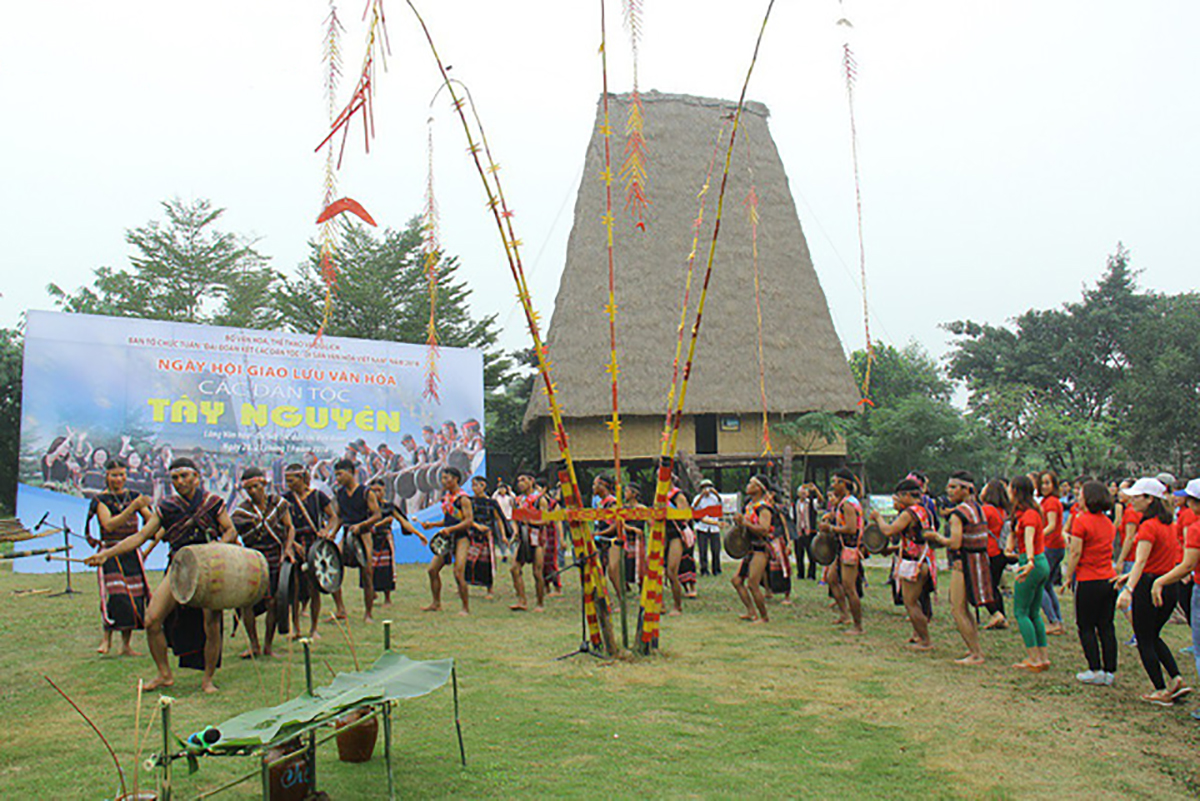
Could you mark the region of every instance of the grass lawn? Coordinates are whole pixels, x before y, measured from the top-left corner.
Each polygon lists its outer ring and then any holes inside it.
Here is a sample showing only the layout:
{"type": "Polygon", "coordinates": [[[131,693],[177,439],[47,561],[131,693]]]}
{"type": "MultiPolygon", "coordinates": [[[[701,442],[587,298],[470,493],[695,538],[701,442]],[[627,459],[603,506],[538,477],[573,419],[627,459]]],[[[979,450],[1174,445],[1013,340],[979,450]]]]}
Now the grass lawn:
{"type": "MultiPolygon", "coordinates": [[[[767,627],[741,624],[728,576],[705,579],[683,618],[664,618],[662,653],[654,658],[606,663],[584,656],[552,661],[578,644],[578,602],[572,586],[542,615],[510,613],[507,582],[492,602],[475,596],[470,619],[450,613],[422,614],[428,595],[423,568],[403,566],[393,604],[378,616],[393,619],[400,650],[415,659],[454,657],[458,663],[468,766],[459,767],[449,688],[397,706],[395,760],[401,797],[605,797],[1019,798],[1195,798],[1200,795],[1200,726],[1186,714],[1196,703],[1169,709],[1150,707],[1137,698],[1150,687],[1133,649],[1123,646],[1117,687],[1078,686],[1072,675],[1084,667],[1075,635],[1051,638],[1052,671],[1031,677],[1008,668],[1024,654],[1016,631],[984,632],[988,665],[976,669],[951,664],[963,651],[943,596],[937,606],[932,654],[906,652],[907,622],[875,569],[866,601],[866,636],[848,639],[832,627],[823,587],[802,581],[793,608],[774,603],[767,627]]],[[[0,788],[5,798],[96,799],[113,797],[116,781],[111,762],[95,735],[41,677],[51,676],[103,729],[129,770],[132,764],[136,679],[153,675],[149,658],[99,657],[96,582],[91,572],[78,581],[82,596],[14,595],[20,588],[62,588],[63,577],[16,575],[0,571],[0,788]]],[[[304,686],[300,651],[252,663],[235,658],[245,644],[241,631],[227,646],[217,696],[203,696],[195,671],[177,672],[173,730],[181,736],[253,707],[273,704],[304,686]]],[[[333,798],[382,798],[387,794],[382,758],[363,765],[339,764],[332,742],[320,750],[319,782],[333,798]]],[[[248,760],[205,760],[193,777],[177,762],[177,795],[186,799],[252,768],[248,760]]],[[[349,650],[335,627],[325,624],[315,650],[319,680],[353,667],[349,650]]],[[[364,667],[382,650],[381,626],[354,622],[352,632],[364,667]]],[[[1168,625],[1167,642],[1177,650],[1189,641],[1185,626],[1168,625]]],[[[256,797],[253,781],[221,797],[256,797]]],[[[1179,658],[1184,677],[1196,681],[1190,657],[1179,658]]],[[[1117,635],[1128,640],[1130,627],[1121,619],[1117,635]]]]}

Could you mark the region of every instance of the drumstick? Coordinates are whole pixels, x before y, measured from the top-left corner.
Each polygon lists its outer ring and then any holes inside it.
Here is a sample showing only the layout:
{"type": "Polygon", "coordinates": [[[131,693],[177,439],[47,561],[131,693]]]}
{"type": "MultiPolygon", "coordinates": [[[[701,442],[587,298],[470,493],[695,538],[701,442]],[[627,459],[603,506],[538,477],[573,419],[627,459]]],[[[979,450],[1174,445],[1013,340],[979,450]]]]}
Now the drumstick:
{"type": "Polygon", "coordinates": [[[60,561],[77,563],[86,564],[86,560],[79,558],[58,556],[51,554],[47,554],[45,557],[46,561],[60,561]]]}

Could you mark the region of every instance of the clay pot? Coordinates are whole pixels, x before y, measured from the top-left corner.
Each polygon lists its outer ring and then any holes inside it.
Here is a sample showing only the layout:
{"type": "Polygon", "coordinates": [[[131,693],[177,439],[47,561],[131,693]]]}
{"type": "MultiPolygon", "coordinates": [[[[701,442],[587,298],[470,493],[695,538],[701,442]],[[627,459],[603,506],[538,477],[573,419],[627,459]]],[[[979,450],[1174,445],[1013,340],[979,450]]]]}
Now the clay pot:
{"type": "MultiPolygon", "coordinates": [[[[355,763],[367,762],[371,759],[378,736],[379,722],[377,717],[367,722],[340,732],[336,736],[340,761],[355,763]]],[[[359,709],[337,719],[335,726],[339,729],[347,727],[369,714],[370,709],[359,709]]]]}

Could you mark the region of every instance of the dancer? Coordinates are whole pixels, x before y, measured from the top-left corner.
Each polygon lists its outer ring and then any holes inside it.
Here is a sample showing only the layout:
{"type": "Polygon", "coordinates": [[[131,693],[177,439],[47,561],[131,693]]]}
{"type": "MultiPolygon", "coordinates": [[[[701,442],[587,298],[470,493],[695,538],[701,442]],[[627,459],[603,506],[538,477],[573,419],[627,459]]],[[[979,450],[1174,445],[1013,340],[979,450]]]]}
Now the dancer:
{"type": "Polygon", "coordinates": [[[385,481],[381,476],[369,480],[368,490],[374,497],[380,512],[380,521],[372,528],[372,559],[370,571],[373,591],[377,596],[380,592],[384,595],[383,605],[391,606],[391,594],[396,587],[395,552],[393,533],[393,521],[399,522],[405,533],[414,534],[424,541],[424,535],[410,524],[400,507],[393,503],[385,500],[385,481]]]}
{"type": "MultiPolygon", "coordinates": [[[[132,631],[144,628],[148,592],[142,553],[137,549],[107,561],[99,569],[100,603],[103,628],[102,640],[96,651],[106,655],[111,649],[113,631],[120,631],[122,645],[119,654],[125,656],[138,656],[131,646],[132,631]]],[[[98,547],[110,547],[138,531],[138,521],[148,522],[152,503],[149,497],[126,488],[127,470],[124,461],[118,458],[110,458],[104,464],[105,491],[91,501],[85,527],[88,543],[98,547]],[[92,539],[90,527],[93,515],[99,520],[100,540],[92,539]]]]}
{"type": "MultiPolygon", "coordinates": [[[[537,525],[530,523],[520,523],[511,571],[517,601],[509,607],[514,611],[526,611],[528,606],[523,577],[523,565],[532,565],[536,596],[535,612],[543,612],[546,587],[544,563],[545,555],[545,539],[549,534],[552,523],[537,525]]],[[[550,503],[543,486],[531,473],[520,473],[517,478],[517,508],[527,511],[549,512],[550,503]]]]}
{"type": "Polygon", "coordinates": [[[442,583],[440,573],[447,563],[453,564],[453,571],[461,604],[460,616],[469,616],[469,592],[466,580],[466,563],[470,546],[469,533],[473,524],[472,500],[461,487],[462,473],[456,467],[446,466],[441,472],[443,522],[441,527],[430,541],[436,541],[439,537],[446,543],[444,553],[437,550],[428,567],[431,596],[431,603],[421,610],[428,612],[440,612],[442,583]]]}
{"type": "Polygon", "coordinates": [[[932,593],[936,586],[937,566],[927,535],[934,532],[934,524],[922,502],[923,490],[919,482],[912,478],[905,478],[896,485],[893,492],[893,504],[898,513],[891,523],[886,522],[878,510],[872,510],[870,517],[888,538],[899,540],[899,560],[895,572],[903,604],[908,615],[913,632],[907,644],[910,649],[918,651],[930,651],[933,647],[929,632],[929,625],[932,614],[932,593]]]}
{"type": "Polygon", "coordinates": [[[1133,568],[1115,579],[1116,585],[1122,588],[1117,603],[1119,609],[1132,608],[1134,631],[1142,664],[1154,688],[1152,692],[1141,696],[1144,701],[1161,706],[1169,706],[1192,691],[1185,686],[1170,648],[1161,640],[1161,631],[1176,606],[1178,587],[1175,583],[1161,585],[1158,603],[1152,598],[1151,590],[1157,578],[1171,573],[1179,562],[1178,542],[1172,529],[1173,517],[1165,502],[1167,491],[1163,483],[1154,478],[1140,478],[1128,491],[1131,504],[1143,515],[1135,540],[1135,556],[1133,568]],[[1169,685],[1163,678],[1164,669],[1170,681],[1169,685]]]}
{"type": "Polygon", "coordinates": [[[773,533],[772,512],[766,497],[768,481],[765,477],[756,475],[750,478],[744,490],[748,499],[742,513],[734,514],[734,522],[745,529],[750,545],[750,552],[744,559],[732,583],[745,608],[745,613],[739,617],[752,623],[769,623],[769,616],[761,583],[768,566],[768,543],[773,533]]]}
{"type": "Polygon", "coordinates": [[[980,498],[988,527],[987,551],[995,601],[987,608],[992,614],[992,619],[982,628],[986,630],[995,629],[1006,629],[1008,625],[1001,586],[1005,569],[1010,562],[1010,558],[1004,554],[1004,547],[1007,542],[1010,525],[1008,521],[1011,515],[1011,505],[1007,486],[1002,479],[994,479],[985,486],[980,498]]]}
{"type": "MultiPolygon", "coordinates": [[[[98,567],[109,559],[134,551],[149,540],[166,540],[168,547],[168,564],[178,550],[189,545],[209,542],[218,538],[227,543],[236,542],[237,533],[221,498],[200,488],[199,472],[193,460],[183,457],[173,460],[168,468],[175,494],[162,499],[144,526],[137,532],[87,558],[85,563],[98,567]]],[[[207,693],[217,692],[213,679],[222,654],[221,611],[179,607],[170,590],[171,566],[168,570],[151,596],[145,622],[148,645],[159,674],[144,685],[150,690],[174,685],[174,679],[167,657],[168,634],[183,667],[203,666],[202,690],[207,693]],[[202,661],[197,656],[197,651],[203,654],[202,661]]]]}
{"type": "MultiPolygon", "coordinates": [[[[357,465],[349,459],[341,459],[334,464],[336,488],[334,495],[333,510],[321,535],[331,540],[339,529],[344,529],[343,546],[344,562],[360,568],[360,583],[364,596],[364,622],[373,622],[373,611],[375,594],[372,571],[373,559],[373,529],[382,517],[375,496],[359,483],[357,465]]],[[[343,620],[347,617],[341,590],[334,594],[338,618],[343,620]]]]}
{"type": "MultiPolygon", "coordinates": [[[[624,540],[622,548],[624,556],[624,581],[639,588],[646,571],[646,543],[645,538],[646,520],[627,520],[624,524],[624,540]]],[[[640,492],[637,486],[631,483],[624,486],[624,506],[630,509],[641,509],[646,508],[640,499],[640,492]]]]}
{"type": "MultiPolygon", "coordinates": [[[[686,572],[682,568],[686,546],[685,541],[685,530],[689,531],[687,539],[691,539],[690,528],[687,521],[667,519],[665,527],[666,544],[666,572],[668,581],[671,587],[673,607],[667,616],[677,616],[683,614],[682,603],[685,592],[683,580],[690,579],[691,588],[688,592],[688,597],[694,597],[695,565],[692,559],[686,572]]],[[[678,509],[691,509],[687,497],[672,479],[672,484],[667,496],[667,504],[678,509]]]]}
{"type": "MultiPolygon", "coordinates": [[[[285,481],[288,491],[284,496],[289,505],[289,511],[295,533],[296,544],[302,559],[306,558],[309,551],[323,529],[323,524],[333,514],[332,501],[323,491],[310,487],[310,471],[298,462],[285,466],[285,481]]],[[[299,636],[302,603],[308,602],[310,622],[308,637],[314,640],[319,639],[318,627],[321,607],[320,589],[312,572],[304,571],[304,578],[292,609],[293,622],[290,637],[294,639],[299,636]]]]}
{"type": "Polygon", "coordinates": [[[946,493],[953,506],[949,518],[949,537],[943,536],[935,531],[926,532],[927,539],[946,547],[951,568],[951,603],[956,626],[968,649],[967,655],[953,661],[961,665],[981,665],[985,662],[975,618],[967,606],[984,606],[994,602],[990,568],[987,558],[987,522],[980,504],[975,500],[975,483],[973,475],[965,471],[954,471],[948,481],[946,493]]]}
{"type": "Polygon", "coordinates": [[[494,599],[493,589],[496,559],[496,543],[506,538],[506,521],[501,508],[487,493],[487,478],[481,475],[473,477],[471,482],[473,495],[471,499],[473,518],[472,526],[468,532],[469,548],[466,560],[466,580],[469,585],[480,586],[486,588],[486,599],[494,599]]]}
{"type": "MultiPolygon", "coordinates": [[[[598,520],[593,525],[593,538],[599,557],[614,591],[619,591],[620,560],[622,551],[621,547],[614,547],[622,527],[616,518],[605,520],[598,520]]],[[[611,510],[617,506],[617,499],[614,493],[614,481],[606,475],[597,475],[593,480],[592,488],[593,496],[593,507],[602,510],[611,510]]]]}
{"type": "Polygon", "coordinates": [[[278,496],[267,492],[267,481],[263,469],[251,466],[242,472],[241,484],[246,496],[234,509],[231,518],[245,546],[262,554],[266,560],[269,572],[268,594],[257,604],[244,607],[239,611],[249,642],[249,647],[242,657],[272,656],[272,647],[277,625],[274,598],[277,592],[282,561],[295,562],[295,533],[291,521],[288,503],[278,496]],[[266,631],[261,648],[257,631],[256,617],[266,611],[266,631]]]}
{"type": "Polygon", "coordinates": [[[1066,592],[1074,579],[1076,619],[1080,640],[1088,666],[1087,670],[1076,674],[1076,679],[1082,683],[1111,686],[1114,682],[1118,662],[1117,645],[1114,624],[1116,593],[1112,582],[1116,575],[1113,565],[1113,546],[1116,528],[1106,515],[1114,501],[1105,485],[1092,479],[1083,483],[1072,517],[1067,560],[1061,592],[1066,592]]]}
{"type": "Polygon", "coordinates": [[[861,572],[861,536],[864,524],[861,504],[853,493],[857,482],[852,472],[845,468],[839,468],[833,472],[830,491],[832,511],[825,514],[818,530],[837,534],[840,546],[836,562],[826,571],[831,594],[840,613],[836,623],[840,625],[851,624],[846,634],[859,635],[863,634],[862,612],[860,592],[861,572]]]}
{"type": "MultiPolygon", "coordinates": [[[[1200,516],[1186,527],[1184,534],[1184,548],[1182,561],[1167,574],[1156,579],[1151,589],[1152,599],[1158,607],[1163,603],[1163,588],[1181,580],[1191,572],[1192,614],[1191,623],[1192,643],[1197,672],[1200,676],[1200,614],[1196,614],[1200,609],[1200,516]]],[[[1200,515],[1200,478],[1189,481],[1185,488],[1175,493],[1177,497],[1182,498],[1188,509],[1196,516],[1200,515]]],[[[1200,709],[1191,711],[1191,716],[1200,721],[1200,709]]]]}
{"type": "Polygon", "coordinates": [[[1027,657],[1012,667],[1033,672],[1043,672],[1049,669],[1046,632],[1041,615],[1042,598],[1049,574],[1049,567],[1044,552],[1045,523],[1040,507],[1035,499],[1033,482],[1027,475],[1015,476],[1010,484],[1010,498],[1015,522],[1006,547],[1006,554],[1018,557],[1020,567],[1016,573],[1013,606],[1022,638],[1027,650],[1027,657]]]}
{"type": "Polygon", "coordinates": [[[792,586],[790,556],[790,540],[786,518],[781,507],[786,504],[779,503],[780,495],[773,485],[767,492],[766,501],[770,507],[773,531],[768,546],[767,589],[773,594],[783,594],[782,605],[792,606],[791,593],[792,586]]]}
{"type": "Polygon", "coordinates": [[[1043,611],[1047,619],[1046,634],[1055,636],[1065,634],[1065,629],[1063,625],[1060,605],[1054,587],[1061,584],[1061,564],[1065,555],[1064,522],[1064,509],[1060,497],[1061,487],[1056,473],[1052,470],[1047,470],[1040,475],[1041,506],[1045,520],[1044,536],[1045,540],[1045,554],[1050,572],[1042,603],[1043,611]]]}

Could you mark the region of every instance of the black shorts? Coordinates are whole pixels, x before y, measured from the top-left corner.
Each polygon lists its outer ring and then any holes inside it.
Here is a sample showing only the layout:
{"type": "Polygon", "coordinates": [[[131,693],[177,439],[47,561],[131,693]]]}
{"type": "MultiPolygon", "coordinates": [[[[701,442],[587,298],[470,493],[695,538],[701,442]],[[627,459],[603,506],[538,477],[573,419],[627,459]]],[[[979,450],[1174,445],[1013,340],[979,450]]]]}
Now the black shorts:
{"type": "Polygon", "coordinates": [[[531,545],[527,532],[519,536],[514,558],[516,562],[523,564],[534,564],[536,549],[531,545]]]}

